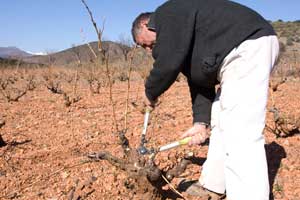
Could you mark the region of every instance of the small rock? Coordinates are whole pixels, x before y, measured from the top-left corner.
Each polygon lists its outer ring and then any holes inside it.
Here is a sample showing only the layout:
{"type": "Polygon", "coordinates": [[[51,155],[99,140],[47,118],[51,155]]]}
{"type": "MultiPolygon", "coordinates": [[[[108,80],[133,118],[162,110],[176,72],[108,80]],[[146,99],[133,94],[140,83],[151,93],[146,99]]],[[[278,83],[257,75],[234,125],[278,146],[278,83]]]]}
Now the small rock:
{"type": "Polygon", "coordinates": [[[50,197],[52,198],[47,198],[47,200],[58,200],[58,198],[56,197],[50,197]]]}
{"type": "Polygon", "coordinates": [[[288,139],[286,139],[283,144],[285,145],[283,146],[289,146],[290,144],[288,139]]]}
{"type": "Polygon", "coordinates": [[[5,172],[1,171],[0,172],[0,177],[7,175],[6,174],[5,172]]]}
{"type": "Polygon", "coordinates": [[[6,144],[4,140],[3,141],[1,134],[0,137],[0,147],[6,146],[6,144]]]}
{"type": "Polygon", "coordinates": [[[5,125],[5,121],[4,120],[0,118],[0,128],[5,125]]]}
{"type": "Polygon", "coordinates": [[[67,179],[65,178],[69,177],[69,173],[67,172],[62,172],[61,175],[63,179],[67,179]]]}
{"type": "Polygon", "coordinates": [[[62,120],[58,122],[58,125],[66,125],[67,124],[66,121],[64,121],[62,120]]]}

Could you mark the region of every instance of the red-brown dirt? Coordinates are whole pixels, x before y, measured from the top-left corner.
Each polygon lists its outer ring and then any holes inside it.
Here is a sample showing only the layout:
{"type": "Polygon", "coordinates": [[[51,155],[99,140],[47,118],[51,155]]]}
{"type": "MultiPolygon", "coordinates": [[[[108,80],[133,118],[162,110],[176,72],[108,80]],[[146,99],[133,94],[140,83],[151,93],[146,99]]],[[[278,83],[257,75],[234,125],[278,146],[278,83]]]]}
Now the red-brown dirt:
{"type": "MultiPolygon", "coordinates": [[[[88,153],[106,150],[118,157],[122,157],[122,149],[118,142],[118,138],[113,128],[108,88],[103,88],[100,94],[91,94],[87,87],[79,86],[78,91],[82,99],[69,107],[64,106],[62,95],[51,93],[42,85],[29,92],[17,102],[7,103],[4,99],[0,99],[0,114],[5,121],[5,125],[0,129],[0,133],[8,145],[0,148],[0,199],[12,199],[33,200],[38,199],[57,200],[70,198],[71,193],[86,199],[137,199],[128,187],[126,174],[110,164],[106,161],[91,162],[85,157],[88,153]]],[[[273,133],[265,131],[266,141],[266,149],[269,165],[269,172],[273,198],[277,200],[300,200],[300,134],[285,138],[276,138],[273,133]]],[[[185,82],[176,82],[171,88],[161,99],[161,103],[151,115],[150,123],[147,134],[147,147],[157,147],[178,139],[181,133],[190,127],[192,123],[191,106],[188,87],[185,82]]],[[[180,178],[175,178],[171,183],[175,188],[183,180],[194,180],[198,178],[201,172],[201,166],[206,158],[207,146],[197,147],[185,146],[158,154],[155,162],[161,169],[166,170],[175,165],[186,152],[193,151],[196,158],[180,178]]],[[[300,80],[289,80],[278,88],[273,96],[278,108],[287,113],[300,116],[300,80]]],[[[129,107],[127,136],[132,147],[139,147],[144,115],[136,108],[131,103],[129,107]]],[[[113,96],[116,104],[117,120],[123,127],[126,95],[126,82],[120,82],[113,85],[113,96]]],[[[143,81],[131,81],[130,96],[130,101],[140,105],[143,92],[143,81]]],[[[267,122],[272,127],[273,116],[268,111],[267,122]]],[[[272,105],[270,100],[268,108],[272,105]]],[[[163,189],[168,190],[169,186],[163,189]]]]}

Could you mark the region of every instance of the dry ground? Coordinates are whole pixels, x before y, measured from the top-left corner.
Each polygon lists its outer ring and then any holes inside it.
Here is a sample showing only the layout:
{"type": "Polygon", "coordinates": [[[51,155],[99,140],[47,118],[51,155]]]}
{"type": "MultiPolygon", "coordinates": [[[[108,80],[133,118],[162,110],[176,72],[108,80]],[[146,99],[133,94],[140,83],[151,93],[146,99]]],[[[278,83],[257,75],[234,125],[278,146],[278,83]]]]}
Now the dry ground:
{"type": "MultiPolygon", "coordinates": [[[[64,107],[62,95],[50,93],[44,86],[40,85],[34,91],[30,91],[17,102],[7,103],[4,99],[0,99],[0,113],[7,124],[0,129],[3,139],[10,144],[0,148],[0,199],[16,199],[29,200],[42,199],[53,200],[68,199],[72,191],[83,198],[90,199],[133,199],[134,195],[126,187],[126,175],[105,161],[93,162],[88,162],[86,155],[90,152],[106,150],[117,156],[121,156],[121,149],[113,129],[108,88],[102,89],[101,94],[91,94],[87,87],[79,86],[78,90],[82,99],[69,107],[64,107]]],[[[267,156],[269,163],[270,180],[273,198],[277,200],[300,200],[300,134],[285,138],[278,138],[272,133],[265,131],[267,156]]],[[[175,140],[185,130],[190,127],[192,122],[190,98],[188,88],[185,82],[176,82],[168,92],[162,97],[162,103],[151,115],[151,123],[148,130],[147,136],[149,140],[148,146],[159,146],[175,140]]],[[[193,151],[195,156],[194,162],[188,168],[181,178],[174,179],[172,183],[175,187],[184,179],[196,179],[201,174],[201,166],[206,158],[207,146],[197,148],[185,146],[165,152],[159,154],[156,163],[163,169],[168,169],[178,161],[184,152],[193,151]]],[[[300,80],[289,80],[286,84],[280,85],[277,92],[273,96],[278,108],[295,115],[300,115],[300,80]]],[[[130,104],[128,119],[129,128],[127,134],[132,146],[138,147],[142,129],[143,115],[140,111],[130,104]]],[[[124,123],[123,114],[125,109],[126,89],[126,82],[119,82],[114,85],[114,97],[117,109],[117,117],[121,127],[124,123]]],[[[143,91],[143,82],[136,80],[131,83],[130,96],[130,102],[140,104],[143,91]]],[[[272,114],[268,113],[267,123],[272,126],[272,114]]]]}

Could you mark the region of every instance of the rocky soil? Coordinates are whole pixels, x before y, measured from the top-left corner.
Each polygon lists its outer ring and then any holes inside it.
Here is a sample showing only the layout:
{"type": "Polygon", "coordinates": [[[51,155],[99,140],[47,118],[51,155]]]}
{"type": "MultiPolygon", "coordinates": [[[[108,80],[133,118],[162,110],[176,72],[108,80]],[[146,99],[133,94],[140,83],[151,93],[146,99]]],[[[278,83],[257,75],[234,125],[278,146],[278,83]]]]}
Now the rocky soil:
{"type": "MultiPolygon", "coordinates": [[[[122,159],[122,149],[115,131],[112,118],[112,111],[109,101],[109,88],[103,88],[100,94],[91,94],[86,87],[79,87],[79,94],[83,99],[69,107],[64,106],[62,95],[50,93],[43,85],[29,92],[17,102],[7,103],[4,98],[0,99],[0,116],[5,123],[0,130],[1,135],[7,145],[0,147],[0,199],[36,200],[41,199],[54,200],[71,199],[138,199],[138,194],[133,193],[126,173],[105,161],[92,162],[87,158],[87,154],[104,150],[122,159]]],[[[265,132],[270,182],[272,190],[272,199],[281,200],[300,200],[300,134],[295,134],[285,138],[278,138],[271,132],[267,130],[265,132]]],[[[147,147],[157,147],[175,140],[192,125],[191,105],[187,84],[183,81],[175,83],[172,87],[161,99],[161,103],[151,115],[147,136],[148,140],[147,147]]],[[[167,185],[163,189],[170,194],[168,199],[183,199],[172,191],[172,187],[178,188],[185,180],[196,180],[201,173],[201,167],[206,157],[207,145],[199,147],[193,147],[185,146],[158,154],[155,163],[163,170],[167,170],[174,166],[188,152],[194,152],[192,163],[180,177],[172,180],[171,185],[167,185]]],[[[136,80],[131,83],[129,103],[128,124],[127,136],[131,146],[135,148],[139,146],[144,114],[140,110],[143,91],[143,82],[136,80]]],[[[277,91],[273,94],[268,106],[269,110],[274,102],[279,110],[290,115],[300,116],[300,80],[288,80],[287,82],[279,86],[277,91]]],[[[124,128],[124,117],[126,94],[126,82],[114,84],[113,93],[119,126],[124,128]]],[[[273,113],[267,112],[267,123],[270,127],[274,126],[273,113]]],[[[193,199],[186,195],[184,191],[177,190],[187,199],[193,199]]]]}

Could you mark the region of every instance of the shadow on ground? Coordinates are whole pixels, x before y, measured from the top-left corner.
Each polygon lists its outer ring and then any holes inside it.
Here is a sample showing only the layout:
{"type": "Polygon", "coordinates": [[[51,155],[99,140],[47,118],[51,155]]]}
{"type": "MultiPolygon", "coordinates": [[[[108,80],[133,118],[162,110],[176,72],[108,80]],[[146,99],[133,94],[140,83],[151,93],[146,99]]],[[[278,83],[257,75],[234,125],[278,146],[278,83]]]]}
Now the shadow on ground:
{"type": "MultiPolygon", "coordinates": [[[[181,192],[186,192],[186,191],[190,186],[198,181],[199,180],[189,180],[183,179],[179,184],[177,187],[178,191],[181,192]]],[[[197,157],[192,157],[188,159],[192,162],[190,163],[200,166],[202,166],[206,159],[207,158],[197,157]]],[[[173,199],[172,197],[171,199],[173,199]]]]}
{"type": "Polygon", "coordinates": [[[273,191],[273,187],[275,180],[277,174],[280,167],[281,161],[284,158],[286,158],[286,154],[285,150],[282,146],[277,143],[273,141],[272,143],[265,145],[266,152],[268,163],[269,178],[270,186],[270,200],[274,200],[274,196],[272,192],[273,191]]]}

